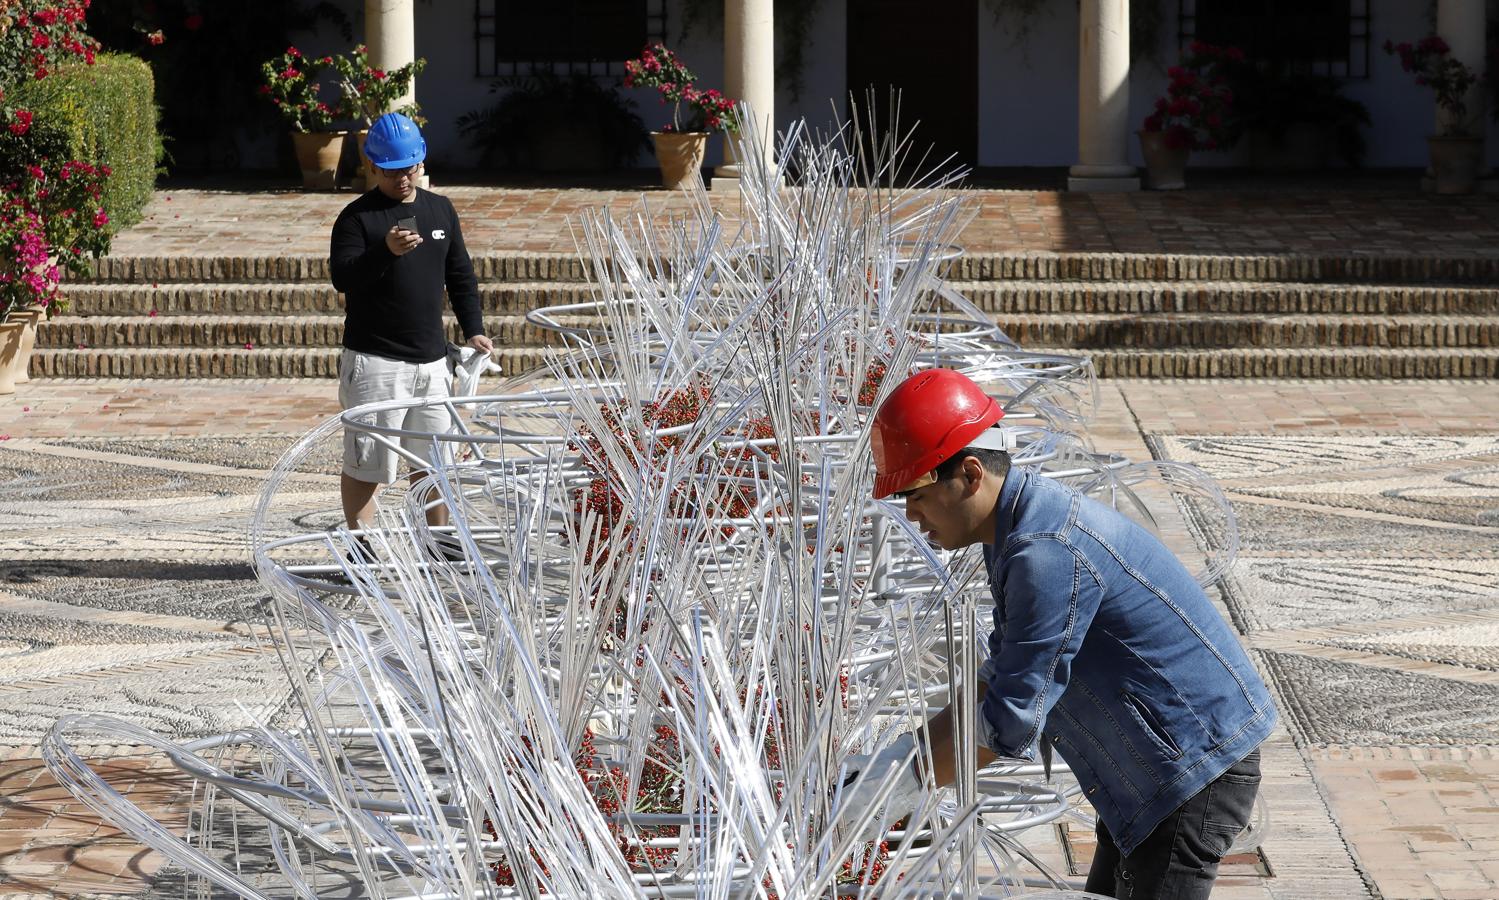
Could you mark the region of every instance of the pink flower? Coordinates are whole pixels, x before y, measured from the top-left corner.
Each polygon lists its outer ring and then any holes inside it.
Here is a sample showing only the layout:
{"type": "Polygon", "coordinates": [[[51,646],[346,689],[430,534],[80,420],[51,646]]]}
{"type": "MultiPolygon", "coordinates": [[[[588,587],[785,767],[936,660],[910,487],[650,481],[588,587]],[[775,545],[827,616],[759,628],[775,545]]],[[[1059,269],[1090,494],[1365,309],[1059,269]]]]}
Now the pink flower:
{"type": "Polygon", "coordinates": [[[149,311],[148,316],[153,318],[159,316],[159,311],[154,308],[149,311]]]}
{"type": "Polygon", "coordinates": [[[286,55],[293,58],[302,58],[302,53],[294,46],[289,46],[286,51],[286,55]]]}
{"type": "Polygon", "coordinates": [[[252,342],[246,341],[243,346],[243,349],[248,350],[253,350],[255,346],[252,342]]]}
{"type": "Polygon", "coordinates": [[[102,228],[108,223],[109,219],[103,208],[99,208],[96,213],[93,219],[93,225],[97,228],[102,228]]]}

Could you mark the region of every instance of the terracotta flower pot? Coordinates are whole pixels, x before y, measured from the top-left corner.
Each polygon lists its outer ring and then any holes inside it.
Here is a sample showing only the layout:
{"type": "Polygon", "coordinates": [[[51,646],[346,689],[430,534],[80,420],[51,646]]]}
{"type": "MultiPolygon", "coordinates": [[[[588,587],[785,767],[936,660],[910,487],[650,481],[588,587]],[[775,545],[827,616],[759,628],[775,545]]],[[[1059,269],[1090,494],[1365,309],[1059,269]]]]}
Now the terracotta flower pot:
{"type": "Polygon", "coordinates": [[[16,390],[16,371],[17,362],[20,357],[20,350],[26,323],[8,318],[0,322],[0,395],[14,394],[16,390]]]}
{"type": "Polygon", "coordinates": [[[699,179],[709,133],[698,132],[686,133],[664,132],[652,132],[652,136],[665,187],[675,189],[686,186],[694,179],[699,179]]]}
{"type": "Polygon", "coordinates": [[[339,165],[339,183],[347,184],[352,190],[363,191],[373,182],[370,171],[372,165],[364,154],[364,144],[368,134],[368,128],[346,132],[339,165]]]}
{"type": "Polygon", "coordinates": [[[293,132],[292,137],[303,180],[304,190],[332,190],[335,186],[335,178],[344,138],[344,132],[293,132]]]}
{"type": "Polygon", "coordinates": [[[1185,188],[1185,169],[1190,152],[1190,147],[1174,148],[1167,146],[1165,132],[1137,131],[1146,168],[1146,186],[1155,190],[1178,190],[1185,188]]]}
{"type": "Polygon", "coordinates": [[[1483,143],[1481,138],[1464,136],[1434,136],[1428,137],[1428,142],[1435,192],[1439,194],[1469,194],[1475,191],[1481,166],[1483,143]]]}

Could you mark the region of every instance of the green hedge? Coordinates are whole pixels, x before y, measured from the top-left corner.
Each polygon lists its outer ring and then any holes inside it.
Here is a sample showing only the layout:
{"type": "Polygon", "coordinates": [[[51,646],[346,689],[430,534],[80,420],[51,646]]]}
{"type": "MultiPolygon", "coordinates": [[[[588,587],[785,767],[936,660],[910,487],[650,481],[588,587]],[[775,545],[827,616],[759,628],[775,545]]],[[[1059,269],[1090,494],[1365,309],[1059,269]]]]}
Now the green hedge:
{"type": "MultiPolygon", "coordinates": [[[[16,106],[32,110],[35,116],[32,132],[21,141],[8,141],[9,148],[22,149],[28,155],[75,159],[111,168],[102,202],[115,230],[139,221],[152,192],[161,156],[152,73],[145,62],[131,55],[100,54],[94,65],[71,65],[56,70],[45,79],[23,83],[7,98],[16,106]]],[[[4,159],[5,168],[32,160],[4,159]]]]}

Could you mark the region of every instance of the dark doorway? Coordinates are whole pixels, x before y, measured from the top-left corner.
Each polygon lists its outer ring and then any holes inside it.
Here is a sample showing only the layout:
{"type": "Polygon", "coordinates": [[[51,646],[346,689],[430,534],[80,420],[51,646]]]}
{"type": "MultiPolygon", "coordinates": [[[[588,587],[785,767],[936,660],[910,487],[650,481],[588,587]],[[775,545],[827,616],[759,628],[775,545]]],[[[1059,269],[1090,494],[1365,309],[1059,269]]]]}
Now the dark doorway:
{"type": "Polygon", "coordinates": [[[978,0],[847,0],[847,87],[862,111],[868,89],[874,88],[874,121],[881,130],[888,126],[891,89],[900,90],[900,130],[904,133],[920,120],[912,137],[912,164],[930,147],[931,151],[923,168],[928,170],[951,154],[955,158],[942,168],[976,165],[978,137],[977,116],[978,0]]]}

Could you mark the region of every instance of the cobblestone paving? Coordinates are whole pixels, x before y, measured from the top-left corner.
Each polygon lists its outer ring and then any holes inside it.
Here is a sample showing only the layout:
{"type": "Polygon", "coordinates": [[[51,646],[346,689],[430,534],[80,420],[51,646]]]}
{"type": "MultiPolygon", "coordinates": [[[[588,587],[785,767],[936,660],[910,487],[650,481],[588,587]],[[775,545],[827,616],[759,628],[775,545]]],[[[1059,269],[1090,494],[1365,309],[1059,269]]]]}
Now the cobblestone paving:
{"type": "MultiPolygon", "coordinates": [[[[1491,383],[1110,381],[1092,432],[1099,447],[1146,459],[1152,452],[1214,466],[1246,525],[1245,551],[1225,603],[1277,684],[1285,724],[1266,749],[1266,784],[1275,828],[1264,850],[1274,877],[1258,877],[1240,865],[1214,896],[1230,898],[1312,897],[1499,898],[1499,713],[1499,672],[1490,638],[1499,619],[1499,530],[1479,520],[1499,505],[1492,473],[1499,469],[1499,385],[1491,383]]],[[[48,716],[118,701],[124,669],[139,677],[140,713],[150,704],[150,681],[180,680],[205,660],[204,646],[253,655],[236,620],[255,589],[242,568],[243,497],[284,445],[335,410],[328,385],[307,381],[134,383],[54,380],[34,382],[0,403],[0,463],[7,475],[0,520],[7,636],[25,635],[46,672],[0,669],[0,727],[9,759],[0,765],[0,893],[146,893],[160,860],[122,838],[49,783],[34,754],[44,698],[48,716]],[[64,487],[86,488],[96,504],[89,516],[67,509],[39,525],[24,485],[55,501],[64,487]],[[175,498],[180,530],[137,527],[142,494],[175,498]],[[100,673],[91,666],[90,640],[140,653],[117,671],[100,673]],[[175,574],[166,590],[152,583],[164,570],[175,574]]],[[[164,789],[139,795],[169,814],[182,806],[164,789]]],[[[1166,535],[1179,552],[1192,553],[1191,535],[1177,522],[1166,535]]],[[[210,716],[180,724],[184,734],[222,726],[210,716]]],[[[121,770],[126,786],[146,775],[121,770]]]]}
{"type": "MultiPolygon", "coordinates": [[[[1458,199],[1419,194],[1402,183],[1388,189],[1271,191],[1234,189],[1180,193],[1078,194],[1050,191],[974,190],[972,218],[960,238],[965,247],[990,251],[1067,251],[1262,255],[1279,253],[1384,255],[1499,256],[1499,198],[1483,195],[1458,199]]],[[[112,253],[122,256],[287,254],[326,254],[330,227],[339,210],[356,196],[351,193],[259,192],[172,190],[158,192],[146,210],[145,220],[117,237],[112,253]]],[[[688,208],[682,196],[658,189],[604,190],[495,188],[444,183],[439,172],[434,191],[450,196],[459,212],[469,250],[574,251],[573,223],[584,208],[631,208],[644,193],[652,207],[667,213],[688,208]]],[[[736,194],[710,194],[714,206],[732,219],[740,213],[736,194]]]]}

